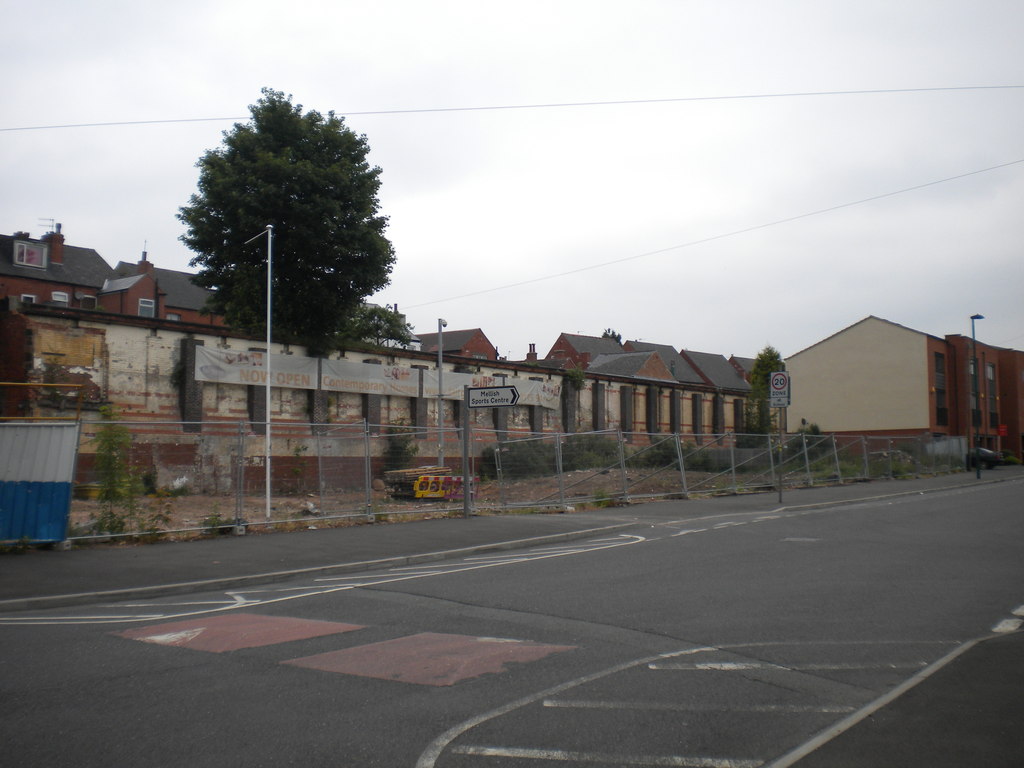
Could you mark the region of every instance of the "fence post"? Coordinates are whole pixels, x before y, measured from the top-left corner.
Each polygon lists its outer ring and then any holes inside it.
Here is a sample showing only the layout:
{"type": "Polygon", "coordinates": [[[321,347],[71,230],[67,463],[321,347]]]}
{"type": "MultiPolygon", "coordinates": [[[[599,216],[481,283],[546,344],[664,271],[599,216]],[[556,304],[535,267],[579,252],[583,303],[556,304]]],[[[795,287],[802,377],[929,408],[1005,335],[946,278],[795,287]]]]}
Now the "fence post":
{"type": "Polygon", "coordinates": [[[365,497],[366,515],[372,520],[373,516],[372,511],[372,478],[371,457],[370,434],[368,420],[364,418],[362,422],[363,428],[364,458],[364,479],[365,497]]]}
{"type": "Polygon", "coordinates": [[[806,433],[801,433],[802,441],[802,446],[805,462],[805,471],[807,478],[808,485],[812,488],[814,484],[810,466],[807,442],[807,437],[806,433]]]}
{"type": "Polygon", "coordinates": [[[622,501],[628,502],[628,480],[625,461],[624,436],[622,430],[617,430],[619,462],[620,468],[620,476],[622,484],[622,501]]]}
{"type": "Polygon", "coordinates": [[[887,451],[888,479],[894,479],[893,460],[892,451],[893,453],[892,438],[886,438],[887,451]]]}
{"type": "Polygon", "coordinates": [[[317,456],[317,479],[319,502],[319,511],[321,515],[325,515],[324,504],[324,489],[323,466],[321,435],[321,430],[316,428],[311,423],[311,428],[314,434],[317,456]]]}
{"type": "Polygon", "coordinates": [[[836,474],[840,484],[842,484],[843,480],[842,473],[837,444],[836,435],[832,433],[831,438],[836,468],[836,474]]]}
{"type": "Polygon", "coordinates": [[[494,450],[496,478],[498,483],[499,497],[499,502],[503,510],[506,508],[506,497],[504,483],[503,470],[501,461],[502,441],[499,441],[494,450]]]}
{"type": "Polygon", "coordinates": [[[244,490],[244,462],[245,440],[245,421],[239,421],[237,438],[236,457],[235,486],[235,523],[236,529],[242,525],[243,496],[244,490]]]}
{"type": "Polygon", "coordinates": [[[565,505],[565,495],[563,471],[562,450],[562,433],[554,433],[555,447],[555,466],[558,483],[559,503],[563,508],[565,505]]]}
{"type": "Polygon", "coordinates": [[[773,436],[770,432],[766,434],[767,444],[767,452],[769,457],[771,474],[773,483],[778,489],[779,502],[782,503],[782,486],[781,471],[777,473],[774,454],[772,443],[773,436]]]}
{"type": "MultiPolygon", "coordinates": [[[[738,493],[738,487],[736,470],[735,439],[730,442],[730,463],[732,482],[732,491],[734,495],[738,493]]],[[[729,435],[727,432],[723,437],[723,439],[728,439],[729,435]]]]}
{"type": "Polygon", "coordinates": [[[682,447],[681,436],[679,433],[674,433],[674,439],[679,467],[684,498],[689,498],[685,467],[684,464],[684,455],[682,447]]]}
{"type": "Polygon", "coordinates": [[[862,477],[866,479],[870,479],[869,459],[868,452],[867,440],[866,436],[862,435],[860,437],[862,448],[862,477]]]}

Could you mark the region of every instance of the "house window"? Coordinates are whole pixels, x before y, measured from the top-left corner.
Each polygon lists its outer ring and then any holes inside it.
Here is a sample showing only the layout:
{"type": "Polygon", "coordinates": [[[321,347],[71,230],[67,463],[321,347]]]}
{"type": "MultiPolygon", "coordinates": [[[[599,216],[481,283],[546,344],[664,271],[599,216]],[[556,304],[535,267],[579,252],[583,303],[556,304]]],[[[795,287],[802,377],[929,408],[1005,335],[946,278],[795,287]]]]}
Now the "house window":
{"type": "Polygon", "coordinates": [[[95,309],[97,306],[97,301],[95,295],[82,295],[80,299],[80,307],[84,309],[95,309]]]}
{"type": "Polygon", "coordinates": [[[25,242],[16,242],[14,250],[14,264],[22,266],[30,266],[45,269],[47,265],[48,247],[40,244],[25,242]]]}
{"type": "Polygon", "coordinates": [[[37,299],[36,295],[26,294],[22,294],[20,297],[20,302],[23,304],[32,304],[36,303],[37,299]]]}
{"type": "Polygon", "coordinates": [[[151,299],[139,299],[138,304],[138,315],[141,317],[155,317],[155,301],[151,299]]]}
{"type": "Polygon", "coordinates": [[[181,321],[181,315],[177,313],[168,313],[166,319],[173,321],[181,321]]]}
{"type": "Polygon", "coordinates": [[[935,353],[934,358],[935,387],[939,389],[945,389],[946,385],[945,360],[945,355],[942,353],[935,353]]]}
{"type": "Polygon", "coordinates": [[[945,354],[936,352],[934,357],[935,399],[936,412],[935,413],[936,426],[948,426],[948,409],[946,385],[945,362],[945,354]]]}
{"type": "Polygon", "coordinates": [[[69,295],[67,292],[57,291],[51,292],[51,303],[55,305],[67,307],[69,304],[69,295]]]}

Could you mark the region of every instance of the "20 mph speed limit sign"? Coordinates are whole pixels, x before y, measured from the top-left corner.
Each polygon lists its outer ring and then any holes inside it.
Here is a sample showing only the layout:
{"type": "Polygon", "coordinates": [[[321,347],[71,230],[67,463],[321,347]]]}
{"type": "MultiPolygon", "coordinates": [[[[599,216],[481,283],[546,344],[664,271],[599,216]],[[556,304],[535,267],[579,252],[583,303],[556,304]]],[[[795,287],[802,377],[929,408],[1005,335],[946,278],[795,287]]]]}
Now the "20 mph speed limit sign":
{"type": "Polygon", "coordinates": [[[790,404],[790,375],[786,372],[774,372],[770,374],[769,383],[769,407],[788,407],[790,404]]]}

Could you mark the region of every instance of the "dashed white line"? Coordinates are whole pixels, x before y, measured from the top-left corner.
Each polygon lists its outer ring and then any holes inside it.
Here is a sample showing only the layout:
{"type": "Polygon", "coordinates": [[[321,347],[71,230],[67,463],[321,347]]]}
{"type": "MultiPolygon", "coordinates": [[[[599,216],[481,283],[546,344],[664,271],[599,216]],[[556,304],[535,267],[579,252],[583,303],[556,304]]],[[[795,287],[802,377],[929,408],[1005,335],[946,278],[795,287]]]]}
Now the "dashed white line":
{"type": "Polygon", "coordinates": [[[699,756],[653,755],[631,755],[561,750],[468,745],[452,747],[452,752],[459,754],[486,757],[495,757],[542,760],[572,763],[602,764],[624,766],[665,766],[687,768],[756,768],[764,764],[762,760],[756,760],[699,756]]]}
{"type": "Polygon", "coordinates": [[[854,707],[842,705],[742,705],[724,707],[700,704],[689,705],[655,702],[640,702],[585,700],[560,700],[548,699],[543,702],[543,706],[549,708],[646,711],[692,712],[722,712],[739,713],[744,712],[766,714],[774,713],[789,714],[825,713],[834,714],[848,713],[854,711],[854,707]]]}
{"type": "Polygon", "coordinates": [[[839,663],[803,664],[782,665],[764,662],[713,662],[693,663],[671,662],[655,662],[648,665],[649,669],[659,671],[671,670],[684,671],[718,671],[779,670],[805,672],[810,671],[846,671],[892,669],[920,669],[927,666],[927,662],[898,663],[849,664],[839,663]]]}

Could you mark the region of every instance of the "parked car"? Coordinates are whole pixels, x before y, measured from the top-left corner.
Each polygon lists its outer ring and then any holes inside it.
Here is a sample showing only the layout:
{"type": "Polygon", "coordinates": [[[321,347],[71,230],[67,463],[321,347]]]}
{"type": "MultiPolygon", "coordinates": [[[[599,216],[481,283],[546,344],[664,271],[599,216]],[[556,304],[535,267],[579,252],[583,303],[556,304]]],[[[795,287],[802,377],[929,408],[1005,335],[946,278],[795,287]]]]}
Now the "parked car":
{"type": "Polygon", "coordinates": [[[975,447],[968,456],[968,467],[973,468],[980,465],[987,469],[991,469],[1003,463],[1003,457],[1001,453],[981,447],[975,447]]]}

